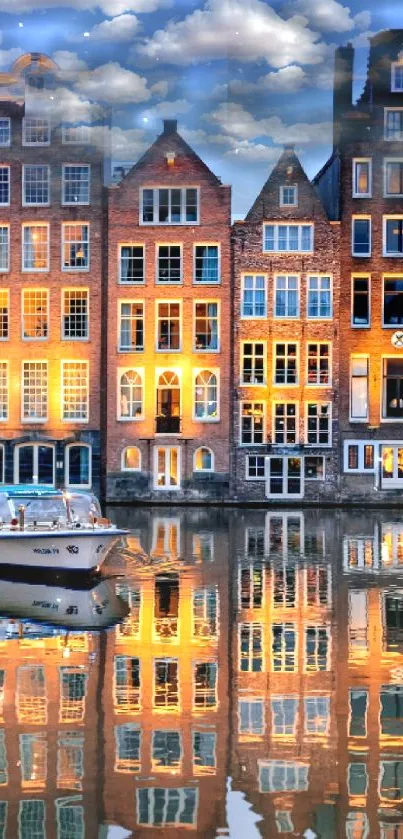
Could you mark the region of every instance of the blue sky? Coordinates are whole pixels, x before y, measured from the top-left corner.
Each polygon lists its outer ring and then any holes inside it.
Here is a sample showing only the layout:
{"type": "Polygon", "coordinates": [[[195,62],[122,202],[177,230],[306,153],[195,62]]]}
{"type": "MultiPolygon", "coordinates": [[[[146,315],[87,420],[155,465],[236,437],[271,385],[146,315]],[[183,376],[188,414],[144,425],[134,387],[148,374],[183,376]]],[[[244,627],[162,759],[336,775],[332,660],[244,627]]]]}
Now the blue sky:
{"type": "Polygon", "coordinates": [[[0,71],[5,71],[22,52],[37,51],[50,55],[62,69],[72,105],[78,108],[93,100],[100,101],[112,112],[114,160],[134,162],[160,131],[163,117],[178,118],[180,132],[224,182],[233,184],[233,210],[238,217],[247,211],[282,149],[283,143],[292,140],[310,176],[314,175],[329,154],[331,137],[333,55],[335,46],[351,41],[356,48],[356,94],[361,90],[366,64],[368,37],[381,29],[403,27],[403,2],[394,0],[343,3],[338,0],[199,0],[65,0],[64,7],[59,0],[0,0],[0,71]]]}

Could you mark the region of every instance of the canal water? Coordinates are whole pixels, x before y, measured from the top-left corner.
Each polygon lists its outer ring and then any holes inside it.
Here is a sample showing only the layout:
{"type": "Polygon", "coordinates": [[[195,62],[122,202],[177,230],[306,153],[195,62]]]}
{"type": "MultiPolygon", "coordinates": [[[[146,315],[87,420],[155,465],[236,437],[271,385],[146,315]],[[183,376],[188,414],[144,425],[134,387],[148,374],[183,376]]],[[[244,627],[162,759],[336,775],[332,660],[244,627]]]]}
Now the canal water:
{"type": "Polygon", "coordinates": [[[285,836],[403,839],[403,519],[397,511],[270,510],[189,508],[113,508],[107,514],[131,531],[123,550],[117,551],[103,567],[109,581],[89,590],[0,582],[0,722],[0,839],[179,839],[183,837],[253,839],[285,836]],[[42,624],[33,621],[42,612],[42,624]]]}

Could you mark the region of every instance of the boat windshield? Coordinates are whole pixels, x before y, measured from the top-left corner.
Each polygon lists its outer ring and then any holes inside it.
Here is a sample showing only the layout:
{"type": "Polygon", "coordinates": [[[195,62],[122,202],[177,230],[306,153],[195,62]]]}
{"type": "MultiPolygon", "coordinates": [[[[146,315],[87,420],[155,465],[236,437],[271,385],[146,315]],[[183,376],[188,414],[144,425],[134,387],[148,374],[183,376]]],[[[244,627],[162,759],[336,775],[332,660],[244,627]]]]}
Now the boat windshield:
{"type": "Polygon", "coordinates": [[[55,521],[62,522],[66,522],[66,509],[63,496],[46,497],[36,498],[20,496],[17,498],[13,499],[13,503],[16,517],[18,515],[19,507],[22,506],[25,508],[25,522],[32,523],[36,521],[41,522],[51,522],[55,521]]]}
{"type": "Polygon", "coordinates": [[[70,508],[73,521],[88,523],[91,515],[98,517],[102,516],[99,504],[97,500],[94,496],[81,494],[76,494],[72,493],[70,499],[70,508]]]}

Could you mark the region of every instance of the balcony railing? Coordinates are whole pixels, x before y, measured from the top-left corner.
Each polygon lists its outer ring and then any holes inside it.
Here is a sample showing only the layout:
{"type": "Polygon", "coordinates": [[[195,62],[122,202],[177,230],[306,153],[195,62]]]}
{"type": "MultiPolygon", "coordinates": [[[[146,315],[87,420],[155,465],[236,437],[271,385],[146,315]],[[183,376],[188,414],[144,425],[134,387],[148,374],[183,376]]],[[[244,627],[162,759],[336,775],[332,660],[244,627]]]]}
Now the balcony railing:
{"type": "Polygon", "coordinates": [[[166,416],[157,416],[155,419],[155,429],[156,433],[165,434],[179,434],[181,430],[181,417],[177,416],[168,417],[166,416]]]}

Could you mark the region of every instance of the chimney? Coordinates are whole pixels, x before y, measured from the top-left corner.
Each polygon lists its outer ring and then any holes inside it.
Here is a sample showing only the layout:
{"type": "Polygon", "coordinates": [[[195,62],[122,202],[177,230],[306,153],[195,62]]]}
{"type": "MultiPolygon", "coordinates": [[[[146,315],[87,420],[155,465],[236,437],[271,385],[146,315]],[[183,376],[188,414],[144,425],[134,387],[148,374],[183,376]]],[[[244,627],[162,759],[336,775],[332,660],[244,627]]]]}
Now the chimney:
{"type": "Polygon", "coordinates": [[[337,48],[335,54],[334,79],[333,108],[333,139],[334,147],[338,146],[341,138],[343,116],[351,109],[353,102],[353,79],[354,49],[350,42],[347,46],[337,48]]]}
{"type": "Polygon", "coordinates": [[[164,119],[163,124],[163,134],[165,135],[169,135],[173,134],[177,132],[177,120],[169,119],[164,119]]]}

